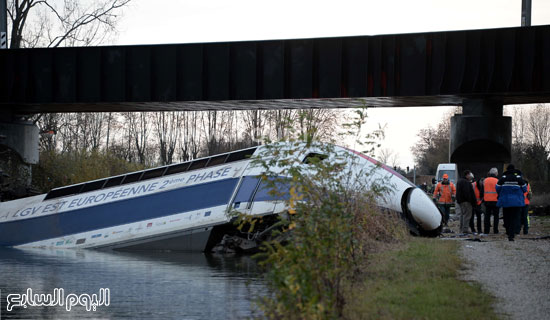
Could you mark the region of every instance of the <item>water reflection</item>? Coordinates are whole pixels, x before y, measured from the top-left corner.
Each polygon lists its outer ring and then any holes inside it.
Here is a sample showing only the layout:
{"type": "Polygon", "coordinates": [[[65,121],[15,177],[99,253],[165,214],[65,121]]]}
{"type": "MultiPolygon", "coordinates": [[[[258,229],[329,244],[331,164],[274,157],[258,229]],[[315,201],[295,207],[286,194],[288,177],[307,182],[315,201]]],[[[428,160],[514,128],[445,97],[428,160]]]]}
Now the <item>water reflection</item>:
{"type": "Polygon", "coordinates": [[[253,311],[253,302],[258,295],[266,291],[256,262],[250,257],[233,257],[185,253],[128,253],[67,250],[32,250],[0,249],[0,259],[1,319],[39,318],[60,319],[89,318],[122,319],[236,319],[250,316],[253,311]],[[16,308],[11,312],[6,312],[6,296],[11,293],[25,293],[28,287],[36,293],[53,293],[54,288],[63,288],[66,294],[98,294],[101,288],[110,288],[110,306],[99,306],[95,312],[87,312],[84,307],[79,306],[68,312],[62,307],[40,307],[16,308]]]}

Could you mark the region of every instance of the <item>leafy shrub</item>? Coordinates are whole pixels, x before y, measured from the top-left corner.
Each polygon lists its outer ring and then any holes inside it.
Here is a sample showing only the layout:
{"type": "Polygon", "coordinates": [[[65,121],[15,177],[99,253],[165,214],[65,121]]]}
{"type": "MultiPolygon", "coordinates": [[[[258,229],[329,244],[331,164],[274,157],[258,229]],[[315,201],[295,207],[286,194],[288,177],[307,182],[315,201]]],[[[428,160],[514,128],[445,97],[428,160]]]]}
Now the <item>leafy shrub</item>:
{"type": "Polygon", "coordinates": [[[348,207],[337,194],[326,195],[320,207],[300,204],[293,222],[292,239],[285,247],[280,242],[274,241],[265,244],[266,258],[262,263],[268,267],[266,275],[272,295],[262,299],[260,305],[266,316],[272,319],[320,319],[341,318],[346,302],[346,292],[354,282],[355,277],[359,274],[370,253],[375,251],[376,242],[383,238],[394,240],[399,234],[404,237],[405,231],[398,232],[395,227],[397,219],[391,219],[379,211],[369,199],[356,199],[355,205],[348,207]],[[397,231],[394,235],[391,230],[397,231]],[[376,230],[383,231],[378,234],[376,230]]]}
{"type": "MultiPolygon", "coordinates": [[[[396,215],[379,209],[375,200],[391,193],[392,189],[385,179],[372,174],[372,169],[364,169],[358,165],[356,156],[341,149],[337,151],[333,145],[316,143],[308,138],[265,146],[265,151],[254,163],[264,168],[265,174],[261,177],[271,187],[271,192],[288,199],[289,213],[281,219],[282,228],[273,240],[264,243],[258,256],[262,259],[261,264],[266,267],[266,278],[271,294],[260,299],[259,303],[265,317],[272,319],[334,319],[342,317],[345,304],[346,291],[353,287],[354,279],[360,272],[369,256],[380,242],[389,242],[404,238],[407,234],[405,226],[396,215]],[[310,158],[307,164],[302,164],[299,155],[312,146],[324,156],[310,158]]],[[[254,217],[240,215],[238,220],[242,226],[247,223],[254,226],[254,217]]]]}

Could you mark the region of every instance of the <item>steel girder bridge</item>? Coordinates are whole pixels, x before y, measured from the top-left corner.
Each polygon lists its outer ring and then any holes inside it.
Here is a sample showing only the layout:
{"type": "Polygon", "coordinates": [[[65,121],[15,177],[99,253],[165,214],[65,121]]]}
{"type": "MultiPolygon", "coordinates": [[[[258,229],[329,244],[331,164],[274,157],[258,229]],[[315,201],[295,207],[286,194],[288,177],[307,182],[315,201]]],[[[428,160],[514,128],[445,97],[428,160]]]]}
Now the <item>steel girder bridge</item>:
{"type": "Polygon", "coordinates": [[[0,127],[0,134],[20,137],[6,143],[25,154],[24,143],[35,133],[15,120],[19,115],[53,112],[93,112],[313,108],[341,108],[363,106],[386,107],[462,105],[464,114],[452,118],[450,160],[484,175],[488,165],[501,165],[510,160],[511,138],[511,118],[502,116],[502,105],[507,104],[542,103],[550,101],[550,25],[499,29],[308,39],[184,44],[0,50],[0,106],[3,123],[0,127]]]}

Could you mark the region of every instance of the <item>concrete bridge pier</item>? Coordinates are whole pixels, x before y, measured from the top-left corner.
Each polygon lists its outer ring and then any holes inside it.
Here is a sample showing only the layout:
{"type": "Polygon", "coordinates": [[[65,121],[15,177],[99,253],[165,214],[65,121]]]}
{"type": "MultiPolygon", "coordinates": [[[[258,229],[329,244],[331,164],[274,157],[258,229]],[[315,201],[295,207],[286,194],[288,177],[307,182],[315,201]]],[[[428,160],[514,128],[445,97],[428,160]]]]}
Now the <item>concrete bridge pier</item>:
{"type": "Polygon", "coordinates": [[[0,151],[3,155],[0,158],[0,169],[2,173],[9,175],[9,179],[4,179],[10,183],[10,187],[27,187],[31,185],[31,164],[36,164],[39,160],[39,131],[37,126],[31,122],[16,120],[10,120],[10,117],[2,117],[0,120],[0,151]]]}
{"type": "Polygon", "coordinates": [[[496,167],[499,171],[499,176],[503,171],[504,164],[511,162],[512,132],[512,118],[503,116],[503,103],[497,100],[481,99],[479,100],[463,100],[463,113],[455,115],[451,119],[450,156],[451,162],[457,163],[459,174],[462,175],[463,170],[471,170],[477,178],[486,177],[488,170],[492,167],[496,167]]]}

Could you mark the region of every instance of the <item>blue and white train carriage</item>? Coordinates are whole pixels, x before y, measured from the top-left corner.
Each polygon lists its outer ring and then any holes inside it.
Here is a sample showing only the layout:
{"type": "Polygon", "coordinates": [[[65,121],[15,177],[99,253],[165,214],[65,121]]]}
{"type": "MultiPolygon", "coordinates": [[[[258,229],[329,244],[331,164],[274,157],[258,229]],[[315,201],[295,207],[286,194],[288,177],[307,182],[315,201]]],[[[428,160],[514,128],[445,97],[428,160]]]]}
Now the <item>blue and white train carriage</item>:
{"type": "MultiPolygon", "coordinates": [[[[254,164],[250,157],[260,156],[266,149],[261,146],[127,174],[54,189],[46,194],[0,203],[0,246],[22,247],[89,248],[104,248],[134,250],[168,250],[201,251],[209,250],[221,240],[223,235],[233,228],[230,217],[226,213],[233,208],[253,215],[276,215],[285,212],[288,208],[284,200],[273,198],[258,177],[264,169],[254,164]]],[[[391,196],[379,201],[380,206],[400,212],[408,219],[410,225],[424,234],[437,234],[441,228],[441,215],[429,197],[396,172],[384,165],[376,167],[376,161],[362,154],[345,148],[335,147],[336,152],[345,153],[354,157],[353,166],[360,168],[373,168],[377,175],[387,177],[395,189],[391,196]]],[[[320,151],[310,147],[297,155],[302,160],[320,151]]]]}

